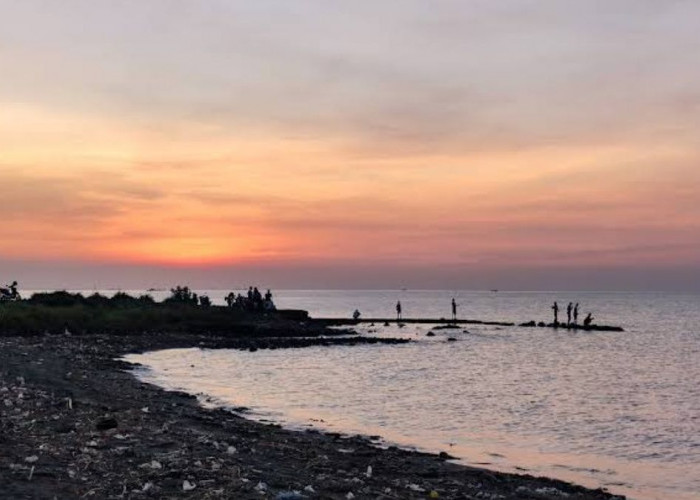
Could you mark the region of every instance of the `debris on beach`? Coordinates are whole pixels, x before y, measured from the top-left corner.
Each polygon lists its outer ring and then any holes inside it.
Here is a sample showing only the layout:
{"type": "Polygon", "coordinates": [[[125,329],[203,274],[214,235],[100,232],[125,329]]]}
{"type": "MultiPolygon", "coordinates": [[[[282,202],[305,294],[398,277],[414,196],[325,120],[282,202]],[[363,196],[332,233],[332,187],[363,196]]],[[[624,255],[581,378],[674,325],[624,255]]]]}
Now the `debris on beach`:
{"type": "MultiPolygon", "coordinates": [[[[47,491],[59,498],[261,498],[287,500],[302,498],[367,499],[478,498],[492,500],[514,500],[520,498],[562,499],[568,493],[567,500],[611,500],[611,495],[551,480],[530,478],[462,467],[439,456],[391,447],[380,449],[372,438],[318,432],[296,432],[248,420],[227,410],[202,408],[195,397],[140,383],[128,370],[130,366],[116,358],[127,352],[196,345],[216,346],[218,341],[206,336],[56,336],[0,339],[0,476],[6,498],[42,498],[47,491]],[[27,360],[43,360],[27,370],[27,360]],[[65,366],[70,366],[71,377],[67,378],[65,366]]],[[[245,349],[256,344],[254,340],[245,340],[245,349]]],[[[263,339],[269,349],[274,341],[263,339]]],[[[294,344],[298,339],[279,341],[294,344]]],[[[225,338],[220,345],[232,345],[225,338]]]]}
{"type": "Polygon", "coordinates": [[[565,492],[553,487],[549,487],[529,488],[525,486],[521,486],[516,489],[516,493],[527,496],[531,498],[541,499],[562,498],[567,498],[571,495],[565,492]]]}
{"type": "Polygon", "coordinates": [[[275,497],[275,500],[303,500],[305,497],[298,491],[286,491],[278,493],[275,497]]]}

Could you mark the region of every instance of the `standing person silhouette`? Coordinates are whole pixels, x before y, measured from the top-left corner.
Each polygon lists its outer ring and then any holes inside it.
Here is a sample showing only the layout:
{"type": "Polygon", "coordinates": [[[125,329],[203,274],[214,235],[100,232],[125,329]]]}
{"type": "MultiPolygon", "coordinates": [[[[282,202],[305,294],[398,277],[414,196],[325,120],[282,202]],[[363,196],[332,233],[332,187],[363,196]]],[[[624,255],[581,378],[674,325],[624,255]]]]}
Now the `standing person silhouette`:
{"type": "Polygon", "coordinates": [[[454,322],[457,318],[457,305],[454,297],[453,297],[451,302],[452,312],[452,318],[454,322]]]}
{"type": "Polygon", "coordinates": [[[579,303],[576,303],[575,307],[574,308],[573,315],[574,325],[577,325],[578,323],[579,307],[579,303]]]}
{"type": "Polygon", "coordinates": [[[552,307],[552,308],[554,312],[554,325],[558,325],[558,317],[559,307],[556,301],[555,301],[552,307]]]}
{"type": "Polygon", "coordinates": [[[572,316],[573,303],[569,302],[568,306],[567,307],[567,326],[571,324],[572,316]]]}
{"type": "Polygon", "coordinates": [[[396,305],[397,319],[397,321],[400,321],[402,318],[402,306],[400,301],[398,301],[396,305]]]}

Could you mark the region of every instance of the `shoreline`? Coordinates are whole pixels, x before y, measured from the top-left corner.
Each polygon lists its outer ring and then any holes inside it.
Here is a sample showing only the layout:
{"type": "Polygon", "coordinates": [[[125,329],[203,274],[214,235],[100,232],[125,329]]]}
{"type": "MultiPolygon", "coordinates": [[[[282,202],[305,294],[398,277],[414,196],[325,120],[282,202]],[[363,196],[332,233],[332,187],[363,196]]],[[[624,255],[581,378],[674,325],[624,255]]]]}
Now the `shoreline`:
{"type": "Polygon", "coordinates": [[[312,429],[305,431],[287,430],[276,424],[262,423],[224,409],[206,409],[191,395],[167,391],[139,381],[132,371],[133,365],[117,358],[123,355],[170,348],[189,347],[246,349],[303,347],[311,345],[351,345],[361,343],[396,343],[404,340],[357,337],[329,338],[216,337],[207,335],[164,334],[120,337],[104,335],[76,336],[0,337],[0,471],[1,497],[18,498],[277,498],[285,492],[299,491],[304,498],[427,498],[434,491],[438,498],[551,499],[567,498],[592,500],[622,498],[600,490],[592,490],[557,480],[497,472],[451,463],[449,457],[391,447],[380,450],[369,437],[325,433],[312,429]]]}

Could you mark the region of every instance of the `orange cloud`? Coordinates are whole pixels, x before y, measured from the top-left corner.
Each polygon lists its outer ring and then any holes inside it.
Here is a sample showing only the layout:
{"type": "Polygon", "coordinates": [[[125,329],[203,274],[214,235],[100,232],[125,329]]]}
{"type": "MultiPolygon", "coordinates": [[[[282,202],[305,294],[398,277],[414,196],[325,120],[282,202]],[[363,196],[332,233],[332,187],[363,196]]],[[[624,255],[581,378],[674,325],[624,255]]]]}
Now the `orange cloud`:
{"type": "Polygon", "coordinates": [[[5,204],[3,257],[64,258],[176,265],[202,265],[331,261],[422,263],[462,262],[468,265],[507,265],[519,263],[568,263],[693,262],[697,259],[688,249],[699,243],[698,156],[685,142],[660,142],[652,146],[632,140],[595,146],[575,144],[514,150],[465,151],[373,156],[371,147],[362,156],[349,153],[347,142],[334,136],[280,137],[269,131],[208,130],[203,124],[179,125],[178,133],[164,133],[141,124],[57,112],[33,106],[17,105],[6,108],[0,120],[1,175],[0,195],[5,204]],[[655,245],[663,240],[665,250],[655,245]]]}

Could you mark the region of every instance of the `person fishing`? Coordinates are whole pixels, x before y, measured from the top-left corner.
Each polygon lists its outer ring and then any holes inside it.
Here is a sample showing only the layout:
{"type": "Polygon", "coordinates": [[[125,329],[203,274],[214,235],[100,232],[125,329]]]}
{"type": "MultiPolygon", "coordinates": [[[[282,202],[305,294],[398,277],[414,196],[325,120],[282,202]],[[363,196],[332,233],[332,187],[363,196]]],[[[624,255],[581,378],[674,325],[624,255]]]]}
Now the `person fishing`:
{"type": "Polygon", "coordinates": [[[589,327],[594,319],[594,318],[591,313],[588,313],[583,322],[584,327],[589,327]]]}
{"type": "Polygon", "coordinates": [[[572,319],[572,315],[573,303],[571,302],[570,301],[567,307],[567,326],[571,324],[572,319]]]}
{"type": "Polygon", "coordinates": [[[397,321],[400,321],[402,318],[402,306],[400,301],[398,301],[396,305],[397,321]]]}
{"type": "Polygon", "coordinates": [[[578,323],[579,309],[579,303],[576,303],[573,312],[573,317],[574,325],[577,325],[578,323]]]}
{"type": "Polygon", "coordinates": [[[554,314],[554,324],[557,325],[558,323],[558,317],[559,307],[557,302],[555,301],[552,307],[554,314]]]}
{"type": "Polygon", "coordinates": [[[454,297],[453,297],[451,302],[452,312],[452,320],[455,321],[456,321],[457,317],[457,305],[454,297]]]}

